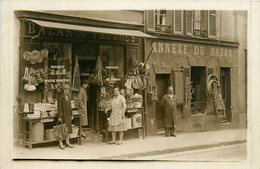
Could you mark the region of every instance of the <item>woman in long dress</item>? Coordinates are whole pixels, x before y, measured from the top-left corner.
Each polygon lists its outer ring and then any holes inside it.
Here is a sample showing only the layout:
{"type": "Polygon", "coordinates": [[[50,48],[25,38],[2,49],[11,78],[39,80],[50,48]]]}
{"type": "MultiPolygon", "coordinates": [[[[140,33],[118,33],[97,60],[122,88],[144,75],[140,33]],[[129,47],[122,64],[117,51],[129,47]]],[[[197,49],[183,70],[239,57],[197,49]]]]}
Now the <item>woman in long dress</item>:
{"type": "MultiPolygon", "coordinates": [[[[114,144],[121,145],[123,140],[123,135],[125,130],[124,127],[125,114],[126,108],[126,102],[124,97],[120,94],[119,89],[120,88],[114,88],[114,96],[112,100],[111,105],[112,112],[110,116],[109,122],[109,126],[108,130],[112,132],[112,141],[109,142],[109,144],[114,144]],[[116,142],[116,133],[119,132],[119,140],[120,141],[116,142]]],[[[106,112],[106,114],[108,110],[107,108],[106,112]]]]}
{"type": "MultiPolygon", "coordinates": [[[[71,105],[71,100],[69,96],[70,91],[69,89],[69,85],[64,85],[58,99],[58,121],[65,123],[68,130],[68,134],[65,140],[66,142],[66,146],[70,147],[71,148],[75,148],[70,144],[69,139],[69,134],[73,133],[72,132],[72,125],[71,120],[73,119],[71,105]]],[[[62,139],[60,139],[59,142],[59,148],[63,150],[65,148],[63,144],[62,139]]]]}

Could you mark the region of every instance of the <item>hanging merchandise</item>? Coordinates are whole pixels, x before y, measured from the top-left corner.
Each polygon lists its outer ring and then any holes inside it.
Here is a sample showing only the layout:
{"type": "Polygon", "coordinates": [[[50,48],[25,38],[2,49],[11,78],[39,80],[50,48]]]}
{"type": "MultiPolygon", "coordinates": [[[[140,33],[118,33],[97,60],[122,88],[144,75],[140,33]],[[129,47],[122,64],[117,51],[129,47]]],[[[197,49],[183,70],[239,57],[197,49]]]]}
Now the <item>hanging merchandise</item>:
{"type": "Polygon", "coordinates": [[[192,90],[192,87],[191,82],[189,77],[185,77],[184,82],[184,95],[185,99],[184,97],[183,113],[183,117],[188,117],[190,114],[191,110],[191,106],[192,94],[194,90],[192,90]]]}
{"type": "Polygon", "coordinates": [[[34,86],[31,82],[31,77],[29,74],[29,81],[26,85],[25,83],[24,89],[27,91],[35,91],[36,89],[35,84],[34,86]]]}
{"type": "Polygon", "coordinates": [[[81,85],[80,78],[80,74],[79,70],[78,57],[76,56],[75,60],[75,64],[73,77],[72,90],[76,91],[80,91],[79,90],[81,86],[80,83],[81,85]]]}
{"type": "Polygon", "coordinates": [[[24,105],[24,111],[22,112],[27,112],[25,113],[30,112],[29,108],[29,104],[27,103],[26,103],[24,105]]]}
{"type": "Polygon", "coordinates": [[[94,82],[101,86],[103,85],[103,81],[102,72],[104,71],[102,61],[100,56],[98,56],[96,65],[95,70],[94,76],[93,79],[94,82]]]}
{"type": "Polygon", "coordinates": [[[152,101],[158,101],[159,99],[158,100],[157,88],[157,84],[148,84],[148,90],[147,88],[148,93],[147,91],[149,97],[150,97],[152,101]]]}
{"type": "Polygon", "coordinates": [[[221,120],[223,120],[220,122],[226,122],[227,120],[225,109],[225,107],[224,102],[220,93],[220,87],[221,87],[219,82],[218,81],[217,76],[213,74],[212,74],[208,76],[207,81],[207,88],[206,93],[208,97],[215,105],[215,109],[216,113],[221,120]]]}
{"type": "Polygon", "coordinates": [[[23,84],[24,83],[28,83],[29,81],[29,68],[27,67],[25,67],[25,70],[24,75],[22,79],[23,84]]]}
{"type": "Polygon", "coordinates": [[[28,51],[25,51],[23,54],[23,58],[27,61],[31,63],[29,64],[34,64],[43,62],[43,59],[47,57],[48,55],[48,50],[46,49],[41,50],[43,51],[33,50],[32,52],[28,51]]]}

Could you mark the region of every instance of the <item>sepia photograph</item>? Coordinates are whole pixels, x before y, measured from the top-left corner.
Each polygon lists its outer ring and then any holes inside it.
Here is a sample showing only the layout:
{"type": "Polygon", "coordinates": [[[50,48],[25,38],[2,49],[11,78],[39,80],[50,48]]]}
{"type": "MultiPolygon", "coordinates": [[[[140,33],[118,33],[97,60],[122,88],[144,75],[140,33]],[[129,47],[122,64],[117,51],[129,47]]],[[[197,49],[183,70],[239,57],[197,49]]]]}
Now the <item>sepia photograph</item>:
{"type": "MultiPolygon", "coordinates": [[[[245,9],[193,9],[157,8],[145,9],[120,9],[102,10],[50,9],[36,10],[28,8],[11,10],[12,22],[11,36],[12,56],[8,64],[12,66],[10,90],[10,103],[1,101],[3,105],[12,107],[12,112],[8,112],[11,125],[9,130],[10,160],[15,163],[38,162],[69,162],[75,164],[79,162],[109,162],[114,165],[120,162],[134,163],[143,162],[147,163],[156,162],[163,163],[167,169],[167,162],[175,163],[202,162],[248,164],[252,149],[251,113],[249,109],[251,99],[249,93],[248,79],[252,78],[248,71],[249,64],[249,26],[251,13],[245,9]]],[[[1,71],[1,81],[8,75],[1,71]]]]}

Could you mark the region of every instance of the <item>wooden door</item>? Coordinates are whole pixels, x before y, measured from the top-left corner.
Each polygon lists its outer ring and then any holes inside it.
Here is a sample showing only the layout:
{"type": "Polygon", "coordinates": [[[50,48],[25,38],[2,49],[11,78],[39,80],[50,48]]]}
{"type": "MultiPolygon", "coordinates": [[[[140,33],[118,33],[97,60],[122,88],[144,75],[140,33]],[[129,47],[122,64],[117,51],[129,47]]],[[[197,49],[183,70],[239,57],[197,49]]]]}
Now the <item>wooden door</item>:
{"type": "Polygon", "coordinates": [[[164,95],[169,92],[167,91],[170,84],[170,74],[164,74],[162,75],[156,75],[156,82],[158,86],[157,89],[158,96],[159,102],[156,103],[156,123],[157,129],[165,128],[164,127],[164,114],[163,109],[160,105],[159,103],[164,95]]]}

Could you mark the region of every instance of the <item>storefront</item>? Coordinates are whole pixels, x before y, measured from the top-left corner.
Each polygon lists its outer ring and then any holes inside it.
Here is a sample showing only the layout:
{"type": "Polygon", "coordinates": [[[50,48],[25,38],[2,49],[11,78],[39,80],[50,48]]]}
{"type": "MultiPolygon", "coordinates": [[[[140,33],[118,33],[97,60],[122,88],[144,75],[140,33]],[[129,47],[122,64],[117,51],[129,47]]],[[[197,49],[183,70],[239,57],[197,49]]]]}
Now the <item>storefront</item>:
{"type": "MultiPolygon", "coordinates": [[[[157,88],[157,95],[159,102],[163,95],[167,93],[168,86],[173,85],[178,104],[178,119],[177,130],[180,132],[203,131],[230,128],[235,128],[239,125],[238,112],[238,102],[237,98],[238,94],[237,81],[238,75],[237,70],[238,44],[231,42],[219,42],[211,40],[181,40],[165,38],[157,38],[150,47],[151,40],[147,40],[146,46],[147,52],[152,50],[151,56],[148,62],[149,72],[151,78],[150,85],[157,88]]],[[[146,117],[147,131],[148,135],[152,135],[160,133],[163,129],[163,113],[158,101],[153,101],[152,97],[146,101],[146,111],[149,112],[146,117]]]]}
{"type": "MultiPolygon", "coordinates": [[[[69,84],[71,88],[72,103],[73,113],[77,114],[77,95],[83,79],[88,80],[89,84],[87,91],[88,98],[87,105],[87,116],[82,118],[82,126],[100,134],[104,133],[106,129],[106,117],[103,112],[112,96],[113,87],[118,87],[122,89],[126,89],[125,84],[127,80],[134,77],[138,77],[141,81],[145,80],[141,73],[136,72],[136,68],[144,59],[144,38],[152,38],[152,36],[148,35],[137,29],[128,29],[112,28],[108,25],[98,26],[79,25],[57,21],[50,21],[46,20],[25,18],[20,15],[20,35],[19,78],[24,80],[20,82],[19,89],[20,97],[19,101],[20,109],[20,139],[30,139],[30,136],[26,136],[22,133],[25,128],[42,128],[44,134],[46,134],[47,130],[52,128],[56,121],[57,107],[57,100],[62,84],[69,84]],[[21,118],[32,119],[41,119],[39,126],[24,126],[21,118]],[[47,118],[52,120],[42,120],[47,118]]],[[[143,98],[144,83],[138,83],[130,93],[126,90],[122,90],[122,94],[126,95],[129,114],[127,117],[131,119],[133,115],[141,114],[141,120],[137,126],[130,121],[128,128],[142,128],[144,133],[144,107],[142,104],[143,98]]],[[[41,134],[41,138],[37,142],[46,141],[46,136],[41,134]]]]}

